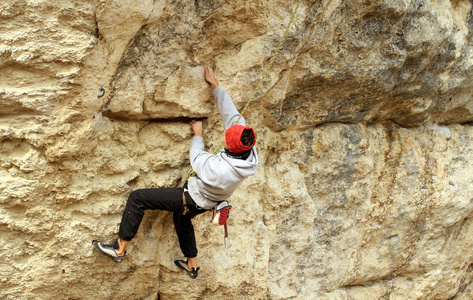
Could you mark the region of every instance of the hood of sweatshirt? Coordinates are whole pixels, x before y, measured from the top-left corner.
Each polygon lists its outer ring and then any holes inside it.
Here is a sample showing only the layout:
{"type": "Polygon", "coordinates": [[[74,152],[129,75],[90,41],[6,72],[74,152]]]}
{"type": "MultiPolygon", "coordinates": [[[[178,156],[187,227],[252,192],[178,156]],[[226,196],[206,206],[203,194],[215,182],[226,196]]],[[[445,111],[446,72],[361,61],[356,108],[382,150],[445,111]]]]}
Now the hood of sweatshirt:
{"type": "Polygon", "coordinates": [[[204,152],[200,152],[200,157],[197,155],[193,165],[198,176],[190,178],[188,184],[189,192],[196,203],[202,208],[209,209],[216,205],[217,201],[222,201],[228,199],[243,181],[246,178],[255,174],[258,162],[258,157],[256,148],[254,147],[250,155],[246,160],[238,159],[228,156],[223,150],[214,155],[204,152]]]}
{"type": "Polygon", "coordinates": [[[248,158],[246,160],[234,158],[228,155],[224,152],[221,152],[220,154],[223,160],[224,160],[232,167],[236,174],[244,178],[254,175],[256,171],[258,163],[258,157],[256,147],[253,147],[248,158]]]}

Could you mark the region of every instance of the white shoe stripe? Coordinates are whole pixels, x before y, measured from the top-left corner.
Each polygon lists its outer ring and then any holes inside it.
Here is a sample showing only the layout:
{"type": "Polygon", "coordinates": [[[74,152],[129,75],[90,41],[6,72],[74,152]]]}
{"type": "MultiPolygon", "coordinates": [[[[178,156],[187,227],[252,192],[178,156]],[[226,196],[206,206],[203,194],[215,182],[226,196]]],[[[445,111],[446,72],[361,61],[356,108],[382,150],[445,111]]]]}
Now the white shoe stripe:
{"type": "Polygon", "coordinates": [[[118,257],[118,256],[113,248],[103,247],[103,246],[100,242],[98,245],[101,250],[105,253],[109,255],[114,257],[118,257]]]}

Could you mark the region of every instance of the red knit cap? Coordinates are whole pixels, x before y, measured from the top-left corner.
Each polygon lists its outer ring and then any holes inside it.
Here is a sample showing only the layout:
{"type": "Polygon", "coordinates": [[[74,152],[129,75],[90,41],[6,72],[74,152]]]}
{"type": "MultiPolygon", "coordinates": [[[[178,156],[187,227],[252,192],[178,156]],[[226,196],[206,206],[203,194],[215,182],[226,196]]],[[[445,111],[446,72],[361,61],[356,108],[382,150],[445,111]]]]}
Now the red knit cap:
{"type": "Polygon", "coordinates": [[[248,146],[243,145],[241,141],[241,136],[244,130],[249,129],[252,131],[254,136],[255,136],[254,130],[250,127],[245,126],[241,125],[233,125],[228,129],[226,130],[225,135],[226,143],[229,150],[234,153],[242,153],[250,150],[255,145],[256,139],[256,137],[254,140],[252,145],[248,146]]]}

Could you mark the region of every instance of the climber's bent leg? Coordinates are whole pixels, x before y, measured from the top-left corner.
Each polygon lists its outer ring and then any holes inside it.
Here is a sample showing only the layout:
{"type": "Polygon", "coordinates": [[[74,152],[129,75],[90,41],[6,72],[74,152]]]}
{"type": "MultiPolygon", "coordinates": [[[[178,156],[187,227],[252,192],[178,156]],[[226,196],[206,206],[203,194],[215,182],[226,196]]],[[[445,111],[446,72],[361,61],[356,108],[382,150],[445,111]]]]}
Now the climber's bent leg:
{"type": "Polygon", "coordinates": [[[121,221],[119,231],[119,238],[123,241],[130,241],[133,239],[137,232],[143,217],[145,210],[163,210],[177,212],[182,211],[182,189],[178,188],[161,188],[157,189],[144,189],[133,191],[129,196],[121,221]]]}
{"type": "MultiPolygon", "coordinates": [[[[186,271],[190,277],[194,279],[197,277],[199,269],[197,261],[197,255],[198,251],[196,246],[196,242],[194,228],[191,219],[197,215],[205,212],[208,210],[201,209],[197,209],[191,197],[186,197],[189,204],[189,213],[185,215],[182,214],[182,212],[173,212],[173,219],[181,250],[186,258],[187,256],[187,261],[179,260],[174,261],[177,266],[182,269],[186,271]]],[[[188,196],[187,192],[185,196],[188,196]]]]}
{"type": "Polygon", "coordinates": [[[120,262],[124,257],[128,243],[133,239],[137,232],[144,215],[144,211],[148,209],[151,210],[182,211],[183,204],[182,201],[182,196],[183,190],[179,188],[163,188],[159,189],[144,189],[135,191],[130,194],[121,220],[119,231],[119,239],[111,244],[104,244],[100,241],[94,240],[92,244],[98,252],[109,257],[116,262],[120,262]]]}

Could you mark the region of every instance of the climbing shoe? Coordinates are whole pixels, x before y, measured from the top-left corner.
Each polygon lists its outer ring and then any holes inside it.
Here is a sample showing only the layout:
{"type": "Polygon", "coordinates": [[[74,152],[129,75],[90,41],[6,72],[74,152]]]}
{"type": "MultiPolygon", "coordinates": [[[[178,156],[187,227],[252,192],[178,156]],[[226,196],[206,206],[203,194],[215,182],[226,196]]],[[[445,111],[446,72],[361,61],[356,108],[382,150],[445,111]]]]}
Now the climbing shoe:
{"type": "Polygon", "coordinates": [[[187,272],[190,277],[190,278],[194,279],[197,278],[198,274],[198,272],[200,269],[200,267],[190,269],[188,266],[187,261],[181,260],[176,260],[173,262],[177,265],[176,266],[183,270],[187,272]]]}
{"type": "Polygon", "coordinates": [[[114,262],[118,263],[122,261],[125,255],[121,256],[118,256],[114,250],[119,248],[118,241],[115,241],[114,243],[107,245],[103,244],[99,241],[93,239],[92,244],[97,251],[102,254],[111,258],[114,262]]]}

